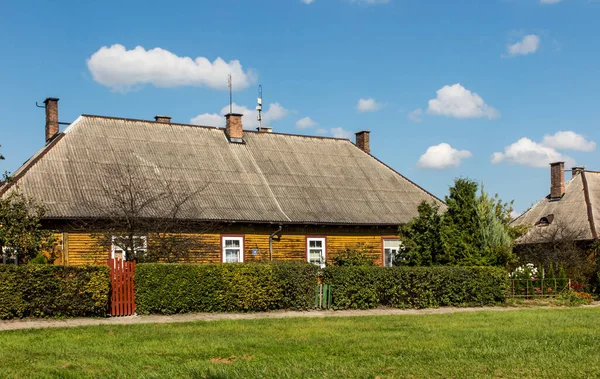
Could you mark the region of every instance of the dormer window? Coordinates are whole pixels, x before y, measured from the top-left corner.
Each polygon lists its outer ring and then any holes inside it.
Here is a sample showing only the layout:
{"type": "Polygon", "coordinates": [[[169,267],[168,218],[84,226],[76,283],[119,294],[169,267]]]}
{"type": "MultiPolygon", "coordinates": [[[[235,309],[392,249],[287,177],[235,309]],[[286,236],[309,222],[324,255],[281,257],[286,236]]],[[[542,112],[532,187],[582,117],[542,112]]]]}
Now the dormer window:
{"type": "Polygon", "coordinates": [[[542,226],[547,226],[551,224],[554,218],[554,216],[553,214],[549,214],[549,215],[542,217],[539,221],[535,223],[535,226],[544,227],[542,226]]]}

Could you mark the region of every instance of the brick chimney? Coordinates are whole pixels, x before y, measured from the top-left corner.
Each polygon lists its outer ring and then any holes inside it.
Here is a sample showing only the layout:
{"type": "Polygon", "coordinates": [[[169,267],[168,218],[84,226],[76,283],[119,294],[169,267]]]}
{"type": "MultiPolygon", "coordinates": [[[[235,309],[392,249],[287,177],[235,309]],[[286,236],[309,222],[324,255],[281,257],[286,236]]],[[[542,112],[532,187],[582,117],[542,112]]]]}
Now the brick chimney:
{"type": "Polygon", "coordinates": [[[171,122],[171,116],[157,115],[154,118],[156,123],[163,123],[170,124],[171,122]]]}
{"type": "Polygon", "coordinates": [[[225,115],[226,121],[226,132],[229,138],[230,142],[241,143],[243,142],[243,135],[242,114],[230,113],[225,115]]]}
{"type": "Polygon", "coordinates": [[[45,135],[46,142],[53,138],[59,132],[58,109],[58,98],[46,98],[44,101],[46,114],[45,135]]]}
{"type": "Polygon", "coordinates": [[[571,170],[572,176],[573,179],[575,177],[585,170],[585,167],[581,166],[576,166],[571,168],[572,172],[571,170]]]}
{"type": "Polygon", "coordinates": [[[565,191],[564,168],[564,162],[556,162],[550,163],[551,171],[551,188],[550,199],[559,199],[564,195],[565,191]]]}
{"type": "Polygon", "coordinates": [[[359,148],[367,153],[370,153],[370,131],[365,130],[355,133],[356,137],[356,141],[355,145],[359,148]]]}

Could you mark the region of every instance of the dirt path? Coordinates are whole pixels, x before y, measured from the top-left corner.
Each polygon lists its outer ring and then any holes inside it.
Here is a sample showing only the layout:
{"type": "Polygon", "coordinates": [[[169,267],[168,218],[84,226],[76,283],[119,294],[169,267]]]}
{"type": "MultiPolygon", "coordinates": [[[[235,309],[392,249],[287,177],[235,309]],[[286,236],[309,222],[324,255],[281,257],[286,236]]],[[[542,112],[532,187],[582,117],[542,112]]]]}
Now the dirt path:
{"type": "MultiPolygon", "coordinates": [[[[55,319],[33,319],[0,321],[0,331],[24,329],[71,327],[105,325],[123,325],[157,323],[169,323],[199,321],[236,320],[259,319],[275,319],[304,317],[308,318],[331,317],[346,317],[392,315],[417,315],[457,313],[487,311],[512,311],[551,308],[546,306],[544,307],[473,307],[463,308],[447,307],[431,309],[423,309],[417,310],[413,309],[405,310],[389,308],[382,308],[367,310],[321,311],[279,311],[260,313],[202,313],[175,315],[168,316],[164,315],[133,316],[109,318],[80,318],[59,320],[55,319]]],[[[599,301],[581,308],[596,308],[600,307],[599,301]]]]}

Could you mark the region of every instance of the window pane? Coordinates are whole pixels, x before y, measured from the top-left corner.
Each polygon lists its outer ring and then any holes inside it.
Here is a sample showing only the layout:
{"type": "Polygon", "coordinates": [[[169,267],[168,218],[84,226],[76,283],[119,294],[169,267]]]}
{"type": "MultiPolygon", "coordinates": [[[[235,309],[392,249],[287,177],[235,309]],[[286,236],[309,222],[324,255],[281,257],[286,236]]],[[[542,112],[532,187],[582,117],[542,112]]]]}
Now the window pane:
{"type": "Polygon", "coordinates": [[[239,255],[240,257],[240,250],[238,249],[226,249],[225,252],[225,261],[228,263],[233,263],[240,262],[239,255]]]}
{"type": "Polygon", "coordinates": [[[119,249],[115,249],[114,252],[114,258],[117,259],[123,259],[124,257],[124,255],[123,250],[119,249]]]}
{"type": "Polygon", "coordinates": [[[394,251],[394,250],[387,248],[384,251],[384,266],[386,267],[390,267],[393,265],[394,251]]]}
{"type": "Polygon", "coordinates": [[[391,240],[384,240],[384,248],[394,248],[397,250],[399,249],[400,245],[400,240],[395,240],[389,239],[391,240]]]}
{"type": "Polygon", "coordinates": [[[225,239],[225,247],[240,247],[240,240],[236,239],[225,239]]]}

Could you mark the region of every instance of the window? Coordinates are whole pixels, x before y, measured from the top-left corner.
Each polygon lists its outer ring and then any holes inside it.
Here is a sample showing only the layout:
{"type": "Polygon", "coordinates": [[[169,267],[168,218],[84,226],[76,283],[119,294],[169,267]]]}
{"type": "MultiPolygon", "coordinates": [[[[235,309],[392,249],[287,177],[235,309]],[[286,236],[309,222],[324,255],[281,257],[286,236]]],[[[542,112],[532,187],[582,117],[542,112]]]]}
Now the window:
{"type": "Polygon", "coordinates": [[[133,249],[134,256],[141,255],[145,255],[147,251],[147,236],[133,236],[133,240],[131,243],[128,236],[112,236],[112,242],[111,257],[119,259],[127,259],[127,251],[133,249]]]}
{"type": "Polygon", "coordinates": [[[383,259],[384,267],[393,267],[393,262],[397,255],[399,254],[401,241],[397,239],[383,239],[383,259]]]}
{"type": "Polygon", "coordinates": [[[1,263],[5,264],[9,263],[13,263],[17,264],[17,253],[16,249],[7,246],[3,246],[2,249],[2,254],[1,263]]]}
{"type": "Polygon", "coordinates": [[[553,222],[554,218],[554,214],[550,214],[546,216],[541,218],[541,219],[533,225],[538,226],[542,227],[550,225],[553,222]]]}
{"type": "Polygon", "coordinates": [[[222,261],[225,263],[244,263],[244,236],[222,236],[222,261]]]}
{"type": "Polygon", "coordinates": [[[307,238],[307,260],[311,263],[317,265],[321,267],[325,267],[326,259],[326,238],[307,238]]]}

